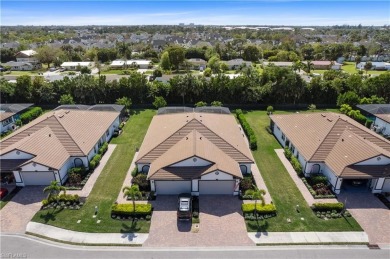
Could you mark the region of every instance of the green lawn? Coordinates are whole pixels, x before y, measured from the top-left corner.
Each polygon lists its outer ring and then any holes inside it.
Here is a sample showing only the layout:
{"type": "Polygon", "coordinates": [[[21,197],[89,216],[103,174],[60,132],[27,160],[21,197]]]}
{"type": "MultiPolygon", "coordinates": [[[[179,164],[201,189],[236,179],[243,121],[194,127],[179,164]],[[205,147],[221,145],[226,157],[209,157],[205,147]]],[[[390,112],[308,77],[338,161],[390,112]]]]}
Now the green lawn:
{"type": "Polygon", "coordinates": [[[327,70],[311,70],[311,73],[317,73],[322,75],[322,73],[323,75],[325,71],[329,71],[327,70]]]}
{"type": "Polygon", "coordinates": [[[43,223],[66,229],[83,232],[108,233],[131,232],[148,233],[151,221],[139,221],[135,222],[114,220],[110,218],[111,207],[117,198],[129,167],[135,153],[136,148],[139,148],[142,142],[152,118],[155,114],[155,110],[138,110],[131,117],[125,126],[122,134],[110,142],[118,145],[96,182],[84,206],[79,210],[64,210],[60,211],[53,209],[40,211],[33,217],[32,221],[43,223]],[[98,218],[93,218],[94,211],[95,206],[99,206],[98,218]],[[98,219],[102,220],[100,224],[95,223],[98,219]],[[81,220],[81,224],[77,224],[77,220],[81,220]]]}
{"type": "MultiPolygon", "coordinates": [[[[269,124],[269,119],[265,111],[249,111],[245,116],[255,132],[258,140],[258,150],[253,152],[254,157],[276,207],[278,213],[277,217],[257,222],[248,220],[246,221],[248,232],[264,231],[279,232],[288,231],[358,231],[362,230],[358,223],[352,218],[346,218],[334,219],[326,221],[321,219],[318,219],[307,204],[299,190],[291,178],[280,160],[277,156],[274,149],[282,148],[277,140],[266,129],[269,124]],[[300,206],[300,213],[296,213],[296,205],[300,206]],[[291,223],[287,223],[287,218],[291,218],[291,223]],[[300,220],[302,216],[305,220],[300,220]]],[[[287,112],[275,112],[276,114],[287,112]]]]}
{"type": "MultiPolygon", "coordinates": [[[[356,69],[356,63],[354,62],[344,62],[344,65],[342,66],[342,70],[351,74],[355,74],[358,73],[359,70],[356,69]]],[[[367,74],[374,74],[376,75],[385,73],[388,71],[376,71],[372,70],[367,72],[369,73],[367,74]]],[[[364,74],[366,74],[365,70],[364,72],[363,70],[364,74]]]]}

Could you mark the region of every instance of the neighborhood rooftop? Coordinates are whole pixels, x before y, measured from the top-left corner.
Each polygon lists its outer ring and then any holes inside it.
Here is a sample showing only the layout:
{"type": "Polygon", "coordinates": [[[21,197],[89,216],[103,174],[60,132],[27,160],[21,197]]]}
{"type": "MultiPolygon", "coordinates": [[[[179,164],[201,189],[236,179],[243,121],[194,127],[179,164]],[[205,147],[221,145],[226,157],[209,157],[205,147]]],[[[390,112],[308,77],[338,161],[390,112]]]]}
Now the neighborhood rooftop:
{"type": "Polygon", "coordinates": [[[359,109],[371,114],[375,115],[376,114],[390,114],[390,104],[360,104],[362,105],[357,105],[357,106],[359,109]]]}
{"type": "MultiPolygon", "coordinates": [[[[362,169],[368,169],[362,167],[350,166],[355,164],[377,156],[381,156],[390,157],[390,142],[386,139],[348,117],[342,114],[330,113],[313,113],[309,114],[271,115],[271,120],[276,124],[299,151],[306,161],[315,162],[324,162],[333,170],[335,174],[344,176],[344,178],[358,174],[361,176],[377,172],[378,168],[372,168],[371,166],[369,171],[362,169]]],[[[387,166],[381,166],[382,173],[390,173],[387,166]]]]}
{"type": "Polygon", "coordinates": [[[31,160],[37,163],[47,165],[58,170],[68,158],[72,156],[85,156],[93,149],[97,141],[105,134],[107,130],[119,115],[118,112],[87,111],[83,110],[57,110],[43,115],[6,137],[2,140],[0,150],[3,155],[15,150],[34,155],[31,160]]]}

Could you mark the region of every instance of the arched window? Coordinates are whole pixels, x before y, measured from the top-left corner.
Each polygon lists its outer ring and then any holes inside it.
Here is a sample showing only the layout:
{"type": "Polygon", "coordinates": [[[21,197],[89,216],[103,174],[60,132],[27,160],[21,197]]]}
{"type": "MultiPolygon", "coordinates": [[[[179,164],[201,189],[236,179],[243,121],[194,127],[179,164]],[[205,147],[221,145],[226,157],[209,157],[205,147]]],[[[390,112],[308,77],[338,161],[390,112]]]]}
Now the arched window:
{"type": "Polygon", "coordinates": [[[312,174],[319,174],[320,172],[320,165],[318,164],[314,164],[313,166],[312,164],[311,173],[312,174]]]}
{"type": "Polygon", "coordinates": [[[240,169],[242,174],[247,174],[248,173],[247,170],[247,166],[245,165],[240,165],[240,169]]]}
{"type": "Polygon", "coordinates": [[[148,173],[150,168],[150,166],[148,165],[144,165],[142,168],[142,172],[144,173],[148,173]]]}
{"type": "Polygon", "coordinates": [[[74,162],[75,167],[84,167],[84,165],[82,159],[78,158],[76,158],[75,157],[74,162]]]}

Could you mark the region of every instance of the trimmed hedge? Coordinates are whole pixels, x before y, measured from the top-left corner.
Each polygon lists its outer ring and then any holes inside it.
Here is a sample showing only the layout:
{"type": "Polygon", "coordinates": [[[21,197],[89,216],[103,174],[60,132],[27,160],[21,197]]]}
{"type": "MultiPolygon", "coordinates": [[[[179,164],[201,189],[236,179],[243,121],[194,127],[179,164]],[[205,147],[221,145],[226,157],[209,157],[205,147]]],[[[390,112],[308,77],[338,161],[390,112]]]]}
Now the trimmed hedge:
{"type": "Polygon", "coordinates": [[[42,108],[38,107],[33,107],[35,108],[32,108],[20,115],[20,119],[24,125],[36,118],[40,116],[43,112],[42,108]]]}
{"type": "Polygon", "coordinates": [[[257,148],[257,139],[255,134],[253,130],[247,121],[241,109],[237,109],[236,112],[237,119],[238,119],[245,133],[248,137],[249,139],[250,147],[252,150],[256,150],[257,148]]]}
{"type": "Polygon", "coordinates": [[[303,174],[302,170],[303,170],[301,165],[299,161],[293,154],[291,150],[287,147],[285,147],[284,150],[285,157],[289,160],[292,166],[299,176],[301,176],[303,174]]]}
{"type": "Polygon", "coordinates": [[[108,147],[108,143],[106,142],[104,142],[102,146],[99,148],[98,153],[98,154],[102,155],[105,154],[106,150],[107,152],[108,147]]]}
{"type": "MultiPolygon", "coordinates": [[[[256,210],[258,214],[269,214],[276,213],[276,208],[274,204],[265,204],[264,207],[261,203],[257,203],[256,208],[258,210],[256,210]]],[[[254,213],[255,211],[255,203],[244,203],[246,204],[242,204],[242,212],[245,214],[250,213],[254,213]]]]}
{"type": "Polygon", "coordinates": [[[125,216],[142,217],[153,214],[152,213],[152,205],[150,204],[135,204],[135,211],[133,204],[114,204],[112,207],[111,211],[111,215],[114,216],[125,216]]]}
{"type": "Polygon", "coordinates": [[[85,168],[83,167],[75,167],[73,168],[72,168],[68,170],[68,174],[72,174],[73,173],[77,174],[81,176],[84,176],[86,173],[87,172],[85,168]]]}
{"type": "Polygon", "coordinates": [[[89,165],[90,169],[94,169],[98,166],[101,159],[101,155],[100,154],[96,154],[91,160],[89,163],[89,165]]]}
{"type": "Polygon", "coordinates": [[[329,211],[333,210],[340,211],[344,208],[344,204],[340,202],[336,203],[314,203],[312,207],[313,210],[324,211],[329,211]]]}

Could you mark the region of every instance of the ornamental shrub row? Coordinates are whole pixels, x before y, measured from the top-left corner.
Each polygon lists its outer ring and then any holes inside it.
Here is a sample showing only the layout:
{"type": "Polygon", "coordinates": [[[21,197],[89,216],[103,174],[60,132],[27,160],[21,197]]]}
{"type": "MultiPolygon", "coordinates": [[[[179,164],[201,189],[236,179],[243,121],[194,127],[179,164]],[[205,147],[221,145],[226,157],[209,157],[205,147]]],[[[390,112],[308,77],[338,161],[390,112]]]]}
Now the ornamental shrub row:
{"type": "Polygon", "coordinates": [[[96,168],[98,165],[101,159],[101,155],[100,154],[96,154],[91,160],[89,163],[90,170],[91,168],[92,170],[96,168]]]}
{"type": "MultiPolygon", "coordinates": [[[[276,213],[276,208],[274,204],[265,204],[264,207],[261,203],[257,203],[256,206],[256,210],[258,214],[269,214],[276,213]]],[[[250,213],[254,213],[255,211],[255,203],[244,203],[246,204],[242,204],[242,210],[244,214],[250,213]]]]}
{"type": "Polygon", "coordinates": [[[253,130],[247,121],[241,109],[237,109],[236,112],[237,119],[238,119],[245,133],[248,137],[249,139],[250,147],[252,150],[256,150],[257,148],[257,139],[255,134],[253,130]]]}
{"type": "Polygon", "coordinates": [[[335,210],[339,212],[340,211],[344,208],[344,204],[340,202],[336,203],[313,203],[312,209],[316,211],[328,211],[335,210]]]}
{"type": "Polygon", "coordinates": [[[302,174],[302,170],[303,170],[301,165],[299,161],[293,154],[291,150],[287,147],[285,147],[284,150],[285,157],[289,160],[292,166],[299,176],[303,175],[302,174]]]}
{"type": "Polygon", "coordinates": [[[104,142],[102,146],[99,148],[98,153],[98,154],[102,155],[105,154],[106,150],[107,152],[108,147],[108,143],[106,142],[104,142]]]}
{"type": "Polygon", "coordinates": [[[150,204],[135,204],[135,211],[133,204],[115,204],[112,206],[111,213],[112,215],[121,216],[144,216],[151,215],[152,213],[152,205],[150,204]]]}
{"type": "Polygon", "coordinates": [[[20,119],[24,125],[25,124],[26,124],[39,116],[43,113],[43,112],[42,108],[38,107],[33,107],[35,108],[32,108],[20,115],[20,119]]]}

